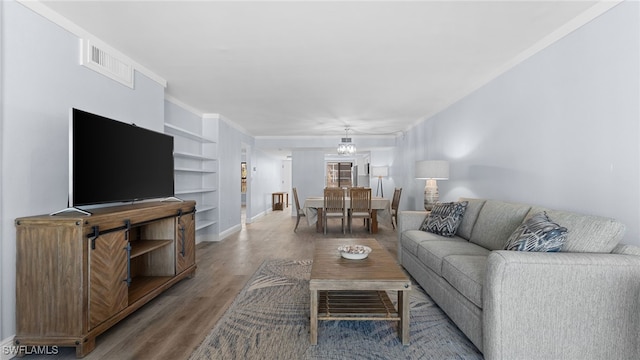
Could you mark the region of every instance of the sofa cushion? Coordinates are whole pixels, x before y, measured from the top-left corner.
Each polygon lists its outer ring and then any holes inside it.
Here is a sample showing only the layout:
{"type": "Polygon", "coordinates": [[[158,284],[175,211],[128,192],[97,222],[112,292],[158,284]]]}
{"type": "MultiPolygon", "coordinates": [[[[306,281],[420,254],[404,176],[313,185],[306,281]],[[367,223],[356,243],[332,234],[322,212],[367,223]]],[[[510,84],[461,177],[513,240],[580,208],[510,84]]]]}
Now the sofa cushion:
{"type": "Polygon", "coordinates": [[[419,230],[407,230],[402,233],[401,240],[401,244],[404,250],[416,256],[418,255],[418,248],[421,243],[425,241],[451,241],[468,242],[461,238],[456,236],[452,237],[446,237],[428,232],[423,231],[419,230]]]}
{"type": "Polygon", "coordinates": [[[466,298],[480,308],[482,308],[482,290],[486,268],[487,259],[488,255],[452,255],[445,257],[442,266],[442,277],[466,298]]]}
{"type": "Polygon", "coordinates": [[[420,228],[420,230],[426,231],[440,235],[449,237],[454,236],[461,222],[468,204],[467,200],[462,202],[438,203],[434,205],[430,213],[426,217],[420,228]]]}
{"type": "Polygon", "coordinates": [[[440,276],[442,276],[442,265],[443,261],[447,256],[454,255],[481,255],[488,256],[490,251],[480,246],[464,241],[452,241],[448,240],[436,241],[426,241],[419,244],[418,249],[417,257],[423,264],[440,276]]]}
{"type": "Polygon", "coordinates": [[[566,240],[567,228],[561,226],[551,221],[545,212],[539,212],[528,218],[524,221],[522,225],[517,228],[509,238],[504,248],[506,250],[525,251],[548,252],[557,252],[561,250],[566,240]]]}
{"type": "Polygon", "coordinates": [[[561,211],[534,207],[526,217],[534,216],[535,212],[546,211],[547,215],[555,222],[569,229],[562,252],[581,252],[610,253],[623,238],[625,231],[625,225],[620,222],[610,218],[582,214],[566,211],[561,211]]]}
{"type": "Polygon", "coordinates": [[[612,251],[612,253],[616,254],[629,255],[640,256],[640,247],[638,246],[631,245],[625,244],[618,244],[612,251]]]}
{"type": "Polygon", "coordinates": [[[472,230],[476,222],[479,213],[486,201],[485,199],[460,198],[459,201],[467,201],[468,203],[467,207],[459,227],[455,234],[465,239],[470,239],[472,230]]]}
{"type": "MultiPolygon", "coordinates": [[[[479,213],[478,218],[473,228],[471,237],[469,241],[491,250],[497,250],[502,249],[510,236],[522,223],[530,208],[528,205],[509,203],[493,200],[487,200],[479,213]]],[[[560,222],[560,218],[556,221],[560,222]]]]}

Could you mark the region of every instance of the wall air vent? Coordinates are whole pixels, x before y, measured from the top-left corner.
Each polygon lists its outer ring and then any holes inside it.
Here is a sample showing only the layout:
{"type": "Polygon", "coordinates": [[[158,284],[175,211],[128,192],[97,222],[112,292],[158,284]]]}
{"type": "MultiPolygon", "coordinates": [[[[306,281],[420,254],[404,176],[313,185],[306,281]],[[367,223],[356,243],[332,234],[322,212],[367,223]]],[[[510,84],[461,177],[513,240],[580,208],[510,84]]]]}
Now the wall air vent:
{"type": "Polygon", "coordinates": [[[134,88],[133,69],[132,61],[122,54],[104,44],[101,44],[93,40],[82,39],[82,53],[81,64],[112,79],[117,81],[131,88],[134,88]]]}

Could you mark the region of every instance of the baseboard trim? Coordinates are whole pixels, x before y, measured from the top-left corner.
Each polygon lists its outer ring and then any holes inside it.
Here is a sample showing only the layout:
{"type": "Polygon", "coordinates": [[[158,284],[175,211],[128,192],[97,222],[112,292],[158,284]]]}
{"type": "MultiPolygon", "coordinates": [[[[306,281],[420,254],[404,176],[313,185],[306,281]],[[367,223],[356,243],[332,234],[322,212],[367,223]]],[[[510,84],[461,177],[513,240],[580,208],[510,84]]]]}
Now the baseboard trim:
{"type": "Polygon", "coordinates": [[[14,336],[10,336],[10,337],[3,340],[0,344],[0,360],[8,360],[14,358],[17,354],[13,351],[12,347],[14,346],[13,342],[14,336]]]}
{"type": "MultiPolygon", "coordinates": [[[[251,222],[252,222],[266,215],[267,211],[264,211],[256,215],[251,218],[251,222]]],[[[270,211],[269,209],[268,211],[270,211]]]]}
{"type": "Polygon", "coordinates": [[[198,235],[197,233],[196,238],[196,245],[202,242],[216,242],[220,240],[218,236],[219,235],[211,234],[202,234],[198,235]]]}
{"type": "Polygon", "coordinates": [[[224,231],[219,234],[219,240],[222,240],[231,235],[237,232],[241,231],[242,227],[241,225],[236,225],[224,231]]]}

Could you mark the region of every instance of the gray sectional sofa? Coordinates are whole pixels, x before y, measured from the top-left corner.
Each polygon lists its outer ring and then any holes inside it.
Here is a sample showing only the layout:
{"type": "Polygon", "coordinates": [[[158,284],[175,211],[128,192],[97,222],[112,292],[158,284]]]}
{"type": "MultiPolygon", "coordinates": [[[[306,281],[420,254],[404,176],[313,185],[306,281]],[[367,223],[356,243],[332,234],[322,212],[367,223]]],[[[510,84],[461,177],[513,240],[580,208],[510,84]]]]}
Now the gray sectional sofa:
{"type": "Polygon", "coordinates": [[[494,200],[460,199],[469,203],[453,238],[418,230],[426,215],[425,211],[401,211],[398,217],[398,254],[399,262],[488,359],[640,359],[640,247],[618,244],[624,233],[624,225],[611,219],[494,200]],[[543,210],[551,220],[568,229],[562,251],[550,253],[502,250],[511,234],[529,217],[543,210]]]}

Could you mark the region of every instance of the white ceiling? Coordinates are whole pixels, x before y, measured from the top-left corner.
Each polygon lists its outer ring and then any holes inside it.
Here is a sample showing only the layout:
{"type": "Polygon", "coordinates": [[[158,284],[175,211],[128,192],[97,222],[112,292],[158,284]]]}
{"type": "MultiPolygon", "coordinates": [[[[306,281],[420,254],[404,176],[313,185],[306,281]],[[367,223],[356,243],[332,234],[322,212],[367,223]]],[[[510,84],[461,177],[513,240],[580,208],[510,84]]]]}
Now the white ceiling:
{"type": "Polygon", "coordinates": [[[608,7],[596,1],[368,1],[194,1],[55,1],[44,4],[168,81],[166,94],[202,113],[220,114],[255,136],[287,136],[343,134],[345,126],[351,126],[350,135],[396,133],[441,110],[571,30],[603,12],[608,7]]]}

